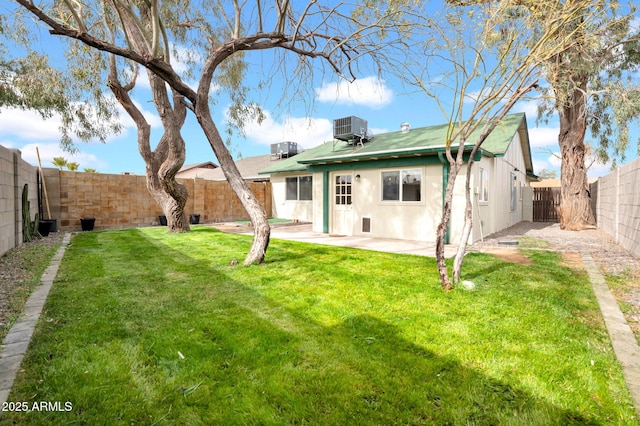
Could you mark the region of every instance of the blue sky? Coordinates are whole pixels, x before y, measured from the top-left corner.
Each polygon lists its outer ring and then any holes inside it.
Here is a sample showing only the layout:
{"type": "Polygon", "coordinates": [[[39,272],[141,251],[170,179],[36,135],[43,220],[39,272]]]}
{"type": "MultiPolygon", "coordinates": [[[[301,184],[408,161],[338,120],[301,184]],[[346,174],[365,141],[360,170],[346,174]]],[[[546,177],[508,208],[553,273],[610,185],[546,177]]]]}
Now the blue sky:
{"type": "MultiPolygon", "coordinates": [[[[280,89],[287,83],[282,77],[275,77],[265,88],[251,91],[252,98],[263,107],[267,118],[260,124],[253,122],[247,124],[244,137],[234,136],[229,147],[236,158],[268,154],[272,143],[292,141],[307,149],[332,139],[332,124],[334,119],[355,115],[367,120],[369,128],[375,134],[398,130],[402,122],[409,122],[413,128],[439,124],[446,121],[432,100],[425,95],[403,86],[401,82],[388,77],[384,80],[365,73],[352,83],[339,79],[335,74],[315,75],[316,79],[307,81],[302,99],[296,98],[281,103],[280,89]]],[[[0,145],[21,150],[24,160],[37,165],[35,147],[39,148],[43,167],[51,167],[52,157],[62,156],[80,164],[80,169],[93,168],[102,173],[123,173],[144,174],[145,166],[137,150],[136,127],[123,111],[120,117],[125,128],[121,134],[111,136],[105,144],[97,142],[78,143],[79,152],[75,155],[63,152],[59,145],[59,120],[56,116],[45,121],[35,112],[5,108],[0,110],[0,145]]],[[[535,172],[545,169],[557,170],[559,176],[560,162],[554,154],[559,151],[557,142],[558,132],[557,120],[552,119],[541,128],[536,125],[536,103],[532,99],[518,104],[511,112],[523,112],[527,114],[535,172]]],[[[210,161],[218,163],[198,124],[190,112],[181,133],[187,145],[186,164],[210,161]]],[[[134,99],[143,110],[154,129],[157,138],[161,129],[160,119],[154,109],[146,78],[141,78],[135,90],[134,99]]],[[[262,73],[264,63],[256,60],[247,74],[246,86],[256,88],[266,81],[270,68],[262,73]]],[[[222,133],[228,100],[223,96],[212,108],[214,118],[222,133]]],[[[609,165],[594,164],[590,169],[589,176],[596,177],[610,172],[609,165]]],[[[635,147],[637,132],[633,132],[632,147],[628,152],[627,162],[637,157],[635,147]]],[[[45,33],[43,48],[50,52],[53,43],[50,36],[45,33]]]]}

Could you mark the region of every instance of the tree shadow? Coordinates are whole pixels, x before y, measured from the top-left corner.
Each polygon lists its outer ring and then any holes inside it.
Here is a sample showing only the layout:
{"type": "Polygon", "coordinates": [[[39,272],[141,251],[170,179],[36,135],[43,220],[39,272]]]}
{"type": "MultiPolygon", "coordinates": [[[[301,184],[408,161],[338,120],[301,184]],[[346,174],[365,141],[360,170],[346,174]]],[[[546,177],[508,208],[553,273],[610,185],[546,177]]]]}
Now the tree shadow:
{"type": "MultiPolygon", "coordinates": [[[[67,342],[72,347],[121,345],[127,342],[132,348],[119,368],[126,369],[135,364],[140,371],[86,380],[88,368],[80,361],[56,392],[43,384],[36,391],[41,400],[55,400],[63,395],[74,400],[75,419],[81,423],[97,418],[140,423],[157,421],[156,412],[168,413],[162,420],[175,424],[452,424],[496,425],[501,424],[600,424],[595,420],[537,397],[515,384],[498,380],[449,356],[439,354],[410,342],[396,325],[367,314],[346,315],[338,321],[334,317],[323,320],[303,307],[297,308],[272,298],[258,286],[249,286],[234,279],[228,268],[212,265],[204,269],[209,279],[183,285],[175,271],[186,273],[199,260],[136,231],[125,231],[145,240],[143,257],[124,253],[122,259],[130,270],[149,275],[149,284],[143,288],[128,288],[126,281],[99,289],[110,294],[112,312],[126,313],[126,317],[110,316],[108,321],[101,321],[97,316],[111,315],[107,306],[92,311],[92,288],[86,289],[86,304],[67,314],[68,321],[94,321],[96,334],[104,327],[103,341],[83,341],[67,342]],[[99,390],[111,381],[115,379],[123,393],[106,395],[99,390]],[[160,382],[153,391],[143,388],[141,381],[160,382]],[[112,409],[126,403],[136,408],[116,412],[112,409]],[[167,299],[162,291],[182,286],[167,299]],[[184,360],[175,359],[178,351],[187,355],[184,360]],[[150,299],[164,298],[161,304],[150,299]],[[135,297],[143,291],[145,298],[135,297]]],[[[53,343],[64,338],[56,324],[45,324],[35,338],[51,341],[46,361],[42,352],[31,354],[31,362],[27,376],[37,383],[41,377],[50,377],[65,359],[53,343]]],[[[33,395],[35,389],[27,385],[19,387],[14,400],[33,395]]],[[[52,420],[69,420],[69,413],[49,413],[52,420]]],[[[25,414],[11,413],[10,420],[25,414]]],[[[93,249],[93,256],[99,256],[99,249],[93,249]]]]}

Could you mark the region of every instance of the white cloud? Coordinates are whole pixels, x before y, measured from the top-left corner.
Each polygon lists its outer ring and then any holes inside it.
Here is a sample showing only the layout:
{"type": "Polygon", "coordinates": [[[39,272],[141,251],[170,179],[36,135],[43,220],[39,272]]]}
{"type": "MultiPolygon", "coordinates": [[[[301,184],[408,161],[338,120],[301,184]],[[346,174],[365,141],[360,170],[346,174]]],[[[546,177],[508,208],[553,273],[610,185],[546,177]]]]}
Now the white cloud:
{"type": "Polygon", "coordinates": [[[374,109],[378,109],[391,103],[393,96],[393,91],[387,86],[385,81],[372,76],[356,80],[352,82],[344,80],[337,82],[325,83],[319,88],[315,89],[317,99],[321,102],[328,102],[342,104],[354,104],[367,106],[374,109]]]}
{"type": "MultiPolygon", "coordinates": [[[[15,108],[2,108],[0,111],[0,138],[12,137],[23,142],[36,141],[40,142],[45,141],[59,141],[61,134],[59,130],[62,123],[61,118],[58,114],[54,114],[50,117],[45,119],[41,117],[38,113],[30,110],[23,110],[15,108]]],[[[160,127],[162,124],[160,119],[155,110],[146,110],[140,102],[134,101],[135,105],[140,109],[147,120],[152,127],[160,127]]],[[[136,129],[135,124],[123,108],[118,105],[119,119],[126,130],[130,128],[136,129]]]]}
{"type": "Polygon", "coordinates": [[[608,174],[614,172],[611,168],[612,164],[611,160],[605,163],[602,163],[598,161],[593,161],[593,157],[588,154],[586,159],[586,163],[589,167],[587,173],[589,178],[601,177],[608,174]]]}
{"type": "Polygon", "coordinates": [[[541,170],[546,169],[551,169],[550,163],[548,161],[537,159],[533,159],[533,167],[534,173],[539,173],[541,170]]]}
{"type": "MultiPolygon", "coordinates": [[[[152,110],[145,110],[143,105],[139,101],[133,100],[134,105],[140,110],[147,121],[152,128],[162,127],[162,123],[160,118],[155,108],[152,110]]],[[[134,122],[125,110],[118,104],[118,112],[123,126],[127,129],[132,128],[137,130],[136,126],[134,122]]],[[[155,105],[152,102],[151,105],[155,105]]]]}
{"type": "Polygon", "coordinates": [[[554,152],[549,156],[547,160],[550,165],[555,168],[560,168],[562,163],[561,156],[560,152],[554,152]]]}
{"type": "Polygon", "coordinates": [[[36,145],[40,154],[41,163],[43,168],[53,168],[52,161],[54,157],[63,157],[70,162],[77,162],[80,166],[80,171],[86,168],[107,169],[107,164],[100,160],[95,155],[80,152],[74,155],[72,155],[67,152],[63,151],[57,143],[36,143],[24,145],[20,150],[22,158],[31,164],[37,166],[38,162],[36,150],[36,145]]]}
{"type": "Polygon", "coordinates": [[[530,128],[529,131],[530,146],[533,148],[538,148],[552,146],[557,146],[558,142],[559,128],[555,127],[537,127],[535,128],[530,128]]]}
{"type": "Polygon", "coordinates": [[[265,118],[259,125],[256,121],[245,124],[245,133],[247,138],[260,144],[268,145],[285,141],[289,141],[296,142],[307,149],[333,139],[333,126],[332,122],[326,119],[305,117],[285,117],[281,122],[275,121],[268,111],[264,111],[265,118]]]}
{"type": "Polygon", "coordinates": [[[13,136],[20,139],[33,140],[46,140],[59,139],[60,134],[58,129],[60,125],[59,117],[52,117],[45,120],[37,113],[33,111],[23,110],[12,108],[3,108],[0,112],[0,137],[13,136]]]}
{"type": "Polygon", "coordinates": [[[524,112],[530,122],[535,120],[538,115],[538,101],[534,100],[530,100],[526,101],[521,101],[516,104],[513,108],[514,113],[520,112],[524,112]]]}

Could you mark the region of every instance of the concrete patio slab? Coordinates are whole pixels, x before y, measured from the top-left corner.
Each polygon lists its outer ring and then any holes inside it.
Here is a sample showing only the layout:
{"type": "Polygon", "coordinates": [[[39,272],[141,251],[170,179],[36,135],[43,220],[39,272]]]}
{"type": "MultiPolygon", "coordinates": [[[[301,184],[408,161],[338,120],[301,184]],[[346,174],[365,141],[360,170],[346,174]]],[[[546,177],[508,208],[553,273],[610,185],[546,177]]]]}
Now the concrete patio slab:
{"type": "MultiPolygon", "coordinates": [[[[313,232],[311,224],[302,224],[298,225],[273,227],[271,233],[271,239],[280,239],[319,244],[356,248],[384,252],[418,255],[429,257],[435,257],[435,243],[415,241],[355,236],[337,236],[324,233],[313,232]]],[[[457,245],[447,245],[445,248],[445,257],[449,258],[454,257],[457,249],[457,245]]]]}

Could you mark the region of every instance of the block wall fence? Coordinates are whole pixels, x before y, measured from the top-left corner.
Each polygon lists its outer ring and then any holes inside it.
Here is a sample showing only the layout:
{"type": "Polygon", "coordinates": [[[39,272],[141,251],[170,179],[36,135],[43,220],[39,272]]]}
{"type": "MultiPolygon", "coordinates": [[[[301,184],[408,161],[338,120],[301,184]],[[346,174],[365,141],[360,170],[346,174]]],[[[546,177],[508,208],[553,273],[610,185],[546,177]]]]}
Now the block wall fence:
{"type": "Polygon", "coordinates": [[[626,165],[618,167],[615,171],[598,179],[595,183],[591,184],[592,205],[598,226],[610,235],[616,243],[639,256],[640,256],[640,157],[626,165]]]}
{"type": "MultiPolygon", "coordinates": [[[[133,175],[117,175],[94,173],[61,171],[56,169],[43,169],[52,218],[58,220],[58,229],[64,231],[76,231],[81,229],[80,218],[95,217],[95,229],[112,229],[158,225],[162,211],[146,189],[146,177],[133,175]]],[[[186,215],[199,214],[201,222],[216,222],[249,219],[237,196],[226,181],[213,181],[200,178],[178,179],[188,190],[189,196],[185,209],[186,215]]],[[[271,183],[257,183],[251,182],[247,184],[271,216],[271,183]]]]}
{"type": "Polygon", "coordinates": [[[0,256],[9,250],[21,244],[23,239],[22,226],[22,192],[25,182],[29,187],[29,195],[31,219],[33,219],[38,211],[37,180],[37,169],[22,159],[20,151],[0,146],[0,256]]]}
{"type": "MultiPolygon", "coordinates": [[[[81,231],[80,218],[95,217],[95,229],[113,229],[159,225],[160,208],[146,189],[146,176],[124,175],[63,171],[53,168],[43,168],[45,195],[41,196],[42,218],[57,219],[57,231],[81,231]]],[[[0,147],[0,255],[22,243],[22,186],[28,182],[32,220],[38,209],[38,169],[23,160],[19,151],[0,147]]],[[[189,196],[185,210],[186,215],[199,214],[201,223],[250,219],[227,181],[214,181],[195,178],[177,180],[186,186],[189,196]]],[[[272,201],[271,184],[267,182],[248,182],[249,186],[271,217],[272,201]]]]}

